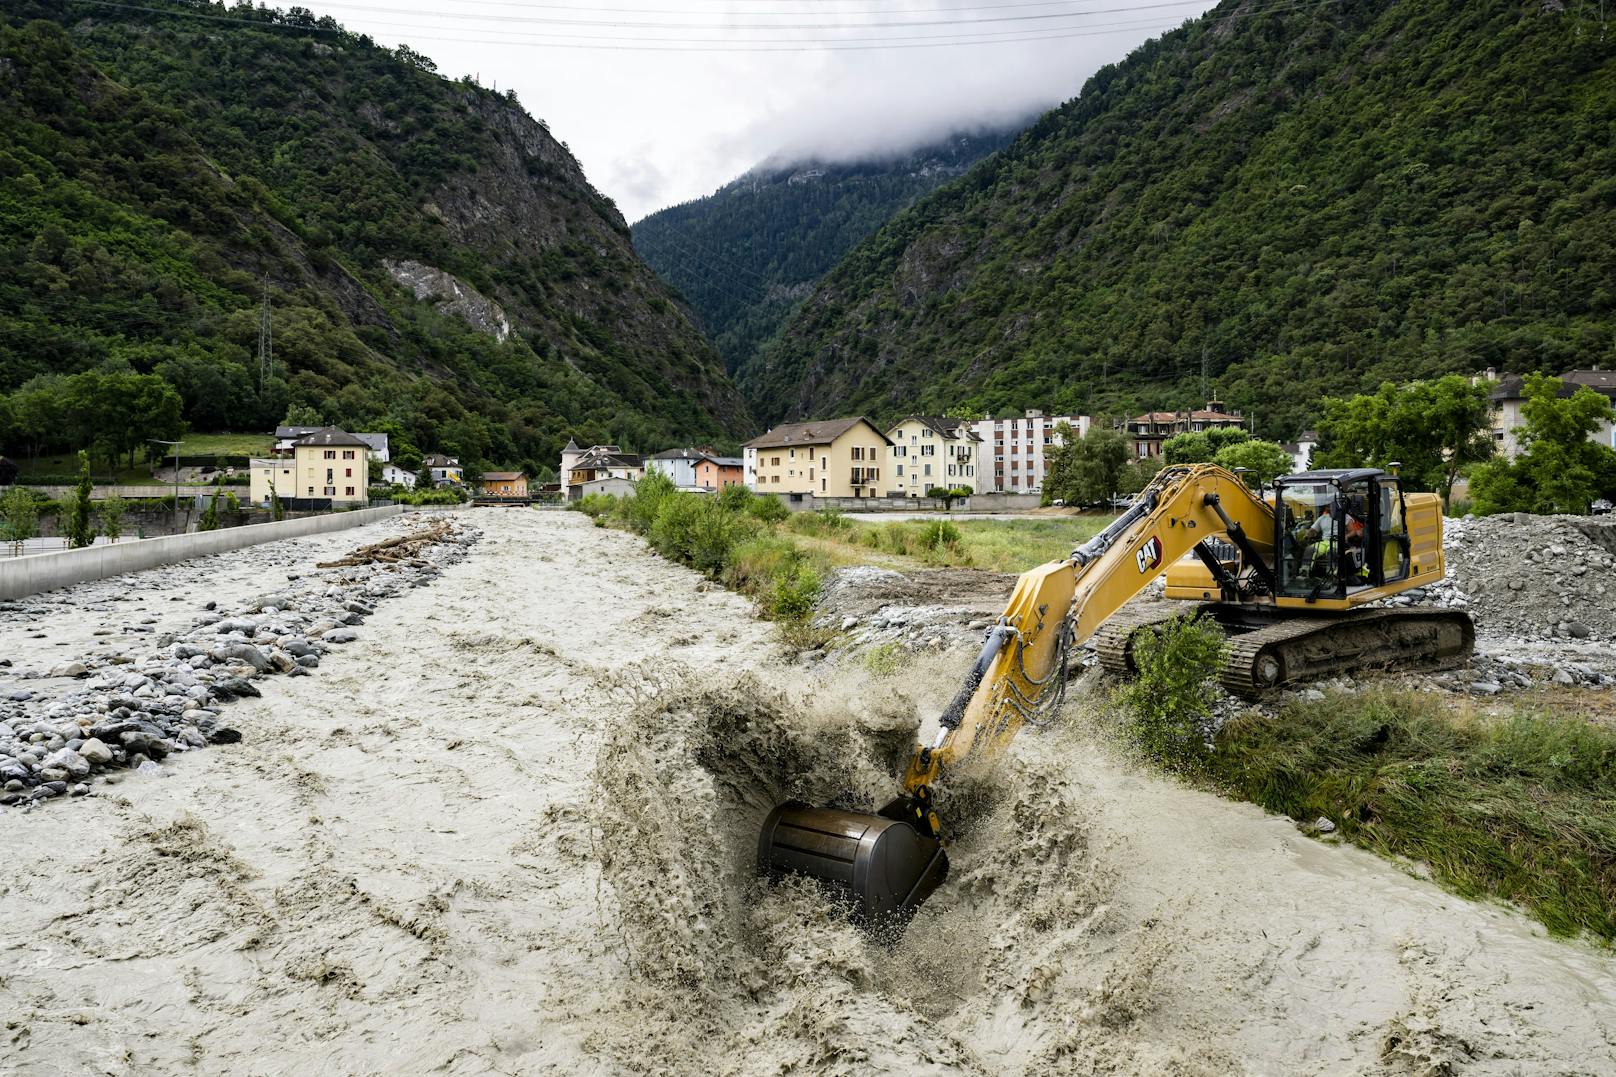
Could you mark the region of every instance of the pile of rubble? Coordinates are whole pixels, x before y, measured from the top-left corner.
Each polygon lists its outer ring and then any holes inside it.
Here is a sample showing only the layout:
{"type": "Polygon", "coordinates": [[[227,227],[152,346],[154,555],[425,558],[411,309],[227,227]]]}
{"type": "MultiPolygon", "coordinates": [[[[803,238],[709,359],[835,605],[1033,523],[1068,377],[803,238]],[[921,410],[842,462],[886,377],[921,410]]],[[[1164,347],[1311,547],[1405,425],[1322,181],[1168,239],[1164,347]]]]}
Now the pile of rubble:
{"type": "Polygon", "coordinates": [[[1616,640],[1616,520],[1605,518],[1511,514],[1491,517],[1447,520],[1445,533],[1448,579],[1431,592],[1462,595],[1481,632],[1490,636],[1518,636],[1530,639],[1616,640]]]}
{"type": "Polygon", "coordinates": [[[220,611],[212,601],[189,630],[159,639],[162,652],[141,659],[128,654],[58,664],[45,677],[77,679],[79,685],[60,694],[46,694],[31,688],[9,688],[0,694],[0,805],[32,805],[55,796],[88,794],[92,777],[104,771],[123,768],[151,771],[169,755],[240,740],[240,733],[221,723],[221,705],[237,698],[261,694],[251,681],[268,674],[309,675],[332,646],[356,640],[356,628],[384,600],[433,581],[447,566],[463,559],[482,532],[464,525],[438,521],[397,541],[411,556],[397,559],[366,557],[343,559],[343,570],[293,577],[285,588],[250,601],[234,614],[220,611]]]}

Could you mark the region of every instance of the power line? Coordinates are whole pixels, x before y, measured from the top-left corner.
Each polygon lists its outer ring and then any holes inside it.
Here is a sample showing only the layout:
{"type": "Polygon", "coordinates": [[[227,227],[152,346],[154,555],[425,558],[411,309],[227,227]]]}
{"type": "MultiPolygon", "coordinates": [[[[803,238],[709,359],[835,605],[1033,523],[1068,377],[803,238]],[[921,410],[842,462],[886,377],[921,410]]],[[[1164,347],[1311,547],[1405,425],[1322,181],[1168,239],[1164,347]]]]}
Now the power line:
{"type": "MultiPolygon", "coordinates": [[[[499,38],[438,36],[435,41],[493,45],[523,44],[541,48],[561,48],[590,51],[687,52],[691,53],[750,52],[856,51],[949,47],[979,44],[1007,44],[1104,36],[1178,24],[1180,19],[1136,23],[1120,29],[1091,28],[1041,33],[1031,28],[1019,36],[1000,36],[986,41],[987,34],[979,34],[902,43],[858,44],[763,43],[737,40],[727,45],[696,45],[669,38],[667,44],[575,44],[561,34],[524,36],[546,36],[554,40],[512,42],[509,31],[499,38]]],[[[102,0],[70,0],[77,3],[119,10],[185,17],[246,26],[266,30],[283,30],[311,34],[320,33],[358,36],[358,31],[307,24],[278,23],[169,8],[160,8],[102,0]]],[[[1223,14],[1199,16],[1198,22],[1211,23],[1340,4],[1344,0],[1298,0],[1223,14]]],[[[403,29],[439,29],[443,27],[410,26],[403,29]]],[[[1182,6],[1192,0],[1183,0],[1167,6],[1182,6]]],[[[665,29],[679,29],[667,24],[659,24],[665,29]]]]}
{"type": "MultiPolygon", "coordinates": [[[[516,23],[528,25],[569,26],[615,29],[690,30],[811,30],[942,27],[1010,22],[1042,22],[1101,14],[1128,14],[1179,7],[1200,6],[1202,0],[1167,0],[1157,3],[1045,14],[886,22],[842,23],[739,23],[727,21],[713,24],[648,22],[432,11],[427,14],[488,22],[516,23]]],[[[424,13],[413,9],[352,3],[347,0],[330,0],[322,6],[385,14],[411,16],[424,13]]]]}

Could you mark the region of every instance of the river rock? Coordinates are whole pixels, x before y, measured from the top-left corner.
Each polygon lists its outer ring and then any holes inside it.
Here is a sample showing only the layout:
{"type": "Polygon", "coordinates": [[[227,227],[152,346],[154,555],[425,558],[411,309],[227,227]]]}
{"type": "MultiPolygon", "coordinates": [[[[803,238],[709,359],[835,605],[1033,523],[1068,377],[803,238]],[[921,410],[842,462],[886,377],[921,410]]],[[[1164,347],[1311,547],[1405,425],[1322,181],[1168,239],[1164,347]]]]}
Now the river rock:
{"type": "Polygon", "coordinates": [[[91,764],[96,765],[105,765],[111,762],[113,758],[113,753],[111,748],[98,738],[92,737],[78,747],[78,754],[91,764]]]}

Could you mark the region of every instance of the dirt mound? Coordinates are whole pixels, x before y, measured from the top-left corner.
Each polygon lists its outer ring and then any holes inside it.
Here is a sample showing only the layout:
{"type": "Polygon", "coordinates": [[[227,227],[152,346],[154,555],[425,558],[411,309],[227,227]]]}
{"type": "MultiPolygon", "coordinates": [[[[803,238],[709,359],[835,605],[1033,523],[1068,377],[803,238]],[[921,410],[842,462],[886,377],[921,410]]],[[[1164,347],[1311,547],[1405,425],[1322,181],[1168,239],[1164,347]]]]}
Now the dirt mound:
{"type": "Polygon", "coordinates": [[[1444,541],[1450,586],[1462,593],[1482,632],[1530,637],[1616,639],[1616,521],[1582,517],[1507,515],[1446,521],[1444,541]]]}
{"type": "Polygon", "coordinates": [[[1142,1041],[1129,1028],[1151,1005],[1150,980],[1170,940],[1145,933],[1121,942],[1107,929],[1109,876],[1090,851],[1081,790],[1059,774],[1006,762],[977,774],[958,773],[941,808],[958,828],[955,873],[908,932],[897,938],[874,938],[851,926],[816,886],[800,880],[768,885],[754,878],[757,830],[769,808],[788,797],[869,811],[894,793],[893,775],[913,736],[913,706],[899,693],[885,692],[875,710],[850,708],[846,699],[802,704],[750,677],[724,687],[687,680],[648,699],[608,731],[597,761],[599,856],[616,899],[613,920],[634,974],[621,986],[622,1021],[605,1022],[595,1044],[628,1072],[725,1073],[1227,1073],[1239,1068],[1219,1051],[1142,1041]]]}

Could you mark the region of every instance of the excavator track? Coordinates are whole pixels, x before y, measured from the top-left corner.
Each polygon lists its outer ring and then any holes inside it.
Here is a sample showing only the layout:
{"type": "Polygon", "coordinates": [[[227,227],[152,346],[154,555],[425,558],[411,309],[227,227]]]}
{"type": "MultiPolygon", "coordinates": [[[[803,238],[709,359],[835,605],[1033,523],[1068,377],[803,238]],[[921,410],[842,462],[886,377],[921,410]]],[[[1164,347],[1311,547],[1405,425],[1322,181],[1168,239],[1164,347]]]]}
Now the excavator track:
{"type": "MultiPolygon", "coordinates": [[[[1281,616],[1253,623],[1241,608],[1208,603],[1198,610],[1219,622],[1231,643],[1218,679],[1228,692],[1253,701],[1288,685],[1338,674],[1376,670],[1441,668],[1470,654],[1474,645],[1474,625],[1463,611],[1406,607],[1362,609],[1338,616],[1281,616]]],[[[1118,675],[1133,675],[1132,645],[1136,633],[1177,616],[1178,612],[1156,608],[1112,618],[1095,636],[1103,668],[1118,675]]]]}

